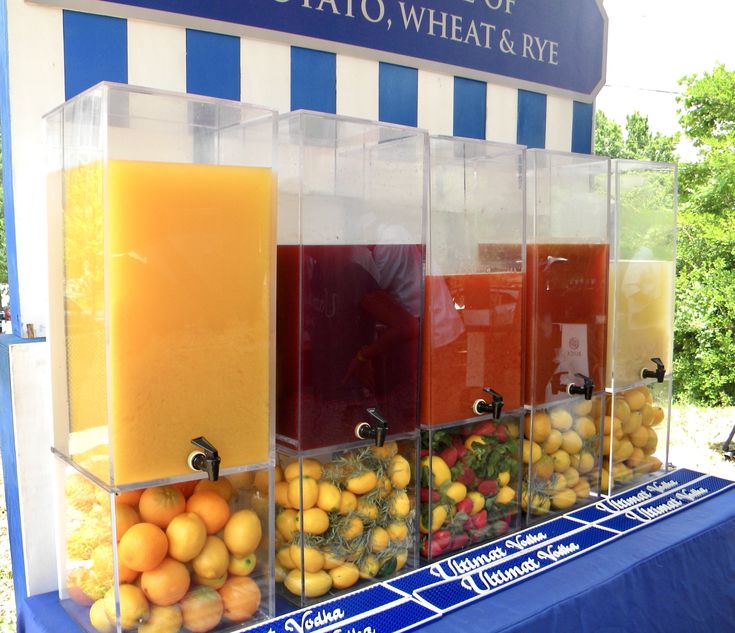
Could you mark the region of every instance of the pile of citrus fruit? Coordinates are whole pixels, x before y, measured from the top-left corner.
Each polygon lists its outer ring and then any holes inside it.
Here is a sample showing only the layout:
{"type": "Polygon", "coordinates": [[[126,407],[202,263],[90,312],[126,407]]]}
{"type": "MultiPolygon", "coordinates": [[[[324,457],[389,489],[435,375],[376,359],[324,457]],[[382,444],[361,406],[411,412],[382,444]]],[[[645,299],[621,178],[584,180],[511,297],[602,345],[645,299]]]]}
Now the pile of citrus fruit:
{"type": "Polygon", "coordinates": [[[592,489],[596,489],[600,463],[600,398],[594,398],[590,401],[579,399],[526,414],[524,422],[523,461],[526,466],[526,474],[523,485],[521,504],[523,511],[530,509],[531,514],[539,516],[547,514],[552,510],[563,511],[589,498],[592,489]]]}
{"type": "Polygon", "coordinates": [[[396,442],[388,442],[382,447],[364,447],[343,452],[324,463],[312,457],[294,461],[284,457],[276,470],[275,498],[276,504],[276,581],[282,583],[288,593],[303,599],[323,596],[331,590],[342,590],[354,586],[360,579],[385,578],[402,569],[407,561],[413,537],[414,494],[410,487],[413,480],[411,460],[416,451],[411,441],[400,449],[396,442]]]}
{"type": "Polygon", "coordinates": [[[606,415],[604,419],[605,435],[603,439],[603,453],[608,459],[602,469],[601,489],[604,494],[609,491],[610,479],[616,484],[626,485],[634,482],[636,477],[657,471],[663,464],[654,454],[658,445],[658,434],[656,429],[665,419],[664,410],[655,404],[652,392],[647,386],[639,386],[616,394],[614,398],[609,396],[606,403],[606,415]]]}
{"type": "Polygon", "coordinates": [[[263,531],[261,510],[267,511],[268,474],[265,470],[222,477],[216,482],[201,480],[128,491],[114,497],[114,515],[109,494],[76,473],[69,475],[66,482],[66,496],[74,526],[67,538],[67,556],[74,565],[67,577],[68,596],[77,603],[89,607],[89,620],[94,630],[104,633],[115,631],[117,619],[124,630],[136,630],[140,633],[176,633],[184,629],[193,633],[203,633],[249,620],[257,613],[261,600],[261,590],[252,576],[262,573],[258,562],[263,531]],[[113,546],[117,549],[117,592],[115,586],[113,546]]]}

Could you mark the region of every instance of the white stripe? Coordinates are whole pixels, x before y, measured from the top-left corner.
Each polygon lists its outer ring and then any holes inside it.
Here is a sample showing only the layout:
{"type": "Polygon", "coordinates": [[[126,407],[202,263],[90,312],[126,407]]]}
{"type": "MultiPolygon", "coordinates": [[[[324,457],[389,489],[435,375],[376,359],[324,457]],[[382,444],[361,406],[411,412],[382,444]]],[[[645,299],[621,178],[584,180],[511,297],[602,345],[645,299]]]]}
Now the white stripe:
{"type": "Polygon", "coordinates": [[[454,80],[452,76],[445,75],[418,69],[418,112],[417,123],[419,128],[426,129],[432,134],[452,135],[453,131],[453,108],[454,80]]]}
{"type": "Polygon", "coordinates": [[[507,143],[517,143],[518,98],[518,89],[488,83],[487,90],[487,113],[486,136],[488,140],[507,143]]]}
{"type": "Polygon", "coordinates": [[[23,2],[7,1],[8,23],[10,113],[13,160],[13,183],[19,289],[22,302],[21,318],[25,336],[26,324],[33,324],[37,337],[45,334],[48,286],[46,242],[46,141],[42,115],[64,102],[63,47],[62,11],[58,9],[33,6],[23,2]]]}
{"type": "Polygon", "coordinates": [[[181,92],[186,92],[186,29],[145,22],[129,21],[127,33],[128,41],[128,80],[129,84],[181,92]]]}
{"type": "Polygon", "coordinates": [[[573,100],[548,94],[547,99],[546,124],[546,139],[545,144],[547,150],[571,151],[573,112],[573,100]]]}
{"type": "Polygon", "coordinates": [[[241,97],[242,101],[276,109],[280,112],[290,112],[290,46],[285,44],[268,42],[247,38],[241,38],[241,97]]]}
{"type": "Polygon", "coordinates": [[[371,120],[378,120],[378,84],[379,66],[378,62],[337,54],[336,59],[336,111],[338,115],[351,116],[371,120]]]}

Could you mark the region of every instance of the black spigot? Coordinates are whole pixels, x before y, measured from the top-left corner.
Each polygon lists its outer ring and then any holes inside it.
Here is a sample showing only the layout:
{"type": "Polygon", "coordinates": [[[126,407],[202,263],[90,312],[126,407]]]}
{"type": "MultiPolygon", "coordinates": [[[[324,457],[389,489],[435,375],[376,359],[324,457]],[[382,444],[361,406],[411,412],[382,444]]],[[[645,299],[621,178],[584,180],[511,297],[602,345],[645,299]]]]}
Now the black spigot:
{"type": "Polygon", "coordinates": [[[492,396],[492,401],[490,405],[483,399],[479,399],[474,402],[472,407],[473,411],[477,415],[492,414],[493,419],[497,420],[500,417],[504,402],[501,394],[488,387],[483,389],[484,391],[492,396]]]}
{"type": "Polygon", "coordinates": [[[575,395],[584,395],[585,400],[591,400],[594,389],[594,383],[592,379],[580,373],[575,373],[575,376],[583,380],[583,386],[581,387],[571,382],[567,387],[567,392],[570,396],[575,395]]]}
{"type": "Polygon", "coordinates": [[[661,359],[656,357],[650,359],[656,366],[656,370],[642,369],[641,374],[642,379],[650,378],[656,378],[658,383],[663,383],[665,376],[665,367],[661,359]]]}
{"type": "Polygon", "coordinates": [[[388,429],[388,422],[380,413],[376,408],[367,408],[368,414],[374,418],[374,422],[360,422],[355,428],[355,434],[358,439],[374,439],[376,447],[383,447],[388,429]]]}
{"type": "Polygon", "coordinates": [[[199,450],[192,451],[188,457],[188,466],[194,470],[206,472],[210,481],[217,481],[219,476],[219,469],[221,460],[215,447],[207,441],[205,437],[201,436],[191,440],[191,443],[195,445],[199,450]]]}

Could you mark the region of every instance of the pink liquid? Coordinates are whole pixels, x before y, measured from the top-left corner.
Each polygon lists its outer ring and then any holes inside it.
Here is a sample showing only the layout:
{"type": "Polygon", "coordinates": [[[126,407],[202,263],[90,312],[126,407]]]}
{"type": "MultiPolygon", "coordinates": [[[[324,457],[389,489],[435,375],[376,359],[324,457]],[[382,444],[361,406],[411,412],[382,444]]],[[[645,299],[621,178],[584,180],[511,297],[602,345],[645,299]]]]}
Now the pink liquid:
{"type": "Polygon", "coordinates": [[[277,433],[303,450],[356,442],[355,427],[362,421],[372,421],[365,409],[375,406],[389,423],[389,435],[416,429],[418,401],[417,382],[422,279],[422,247],[417,245],[383,245],[305,246],[278,246],[277,323],[277,433]]]}

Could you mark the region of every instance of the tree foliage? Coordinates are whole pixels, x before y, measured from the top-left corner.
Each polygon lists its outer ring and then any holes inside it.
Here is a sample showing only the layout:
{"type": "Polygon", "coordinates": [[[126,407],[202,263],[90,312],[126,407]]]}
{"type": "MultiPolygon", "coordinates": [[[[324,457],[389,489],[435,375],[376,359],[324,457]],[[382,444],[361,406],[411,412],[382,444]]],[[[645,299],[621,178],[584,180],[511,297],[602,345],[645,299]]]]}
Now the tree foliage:
{"type": "Polygon", "coordinates": [[[674,162],[676,158],[675,149],[679,139],[679,134],[669,136],[658,132],[654,133],[650,130],[648,118],[637,111],[627,116],[625,128],[605,115],[604,111],[598,110],[596,114],[595,147],[595,154],[612,158],[635,159],[659,162],[674,162]]]}
{"type": "Polygon", "coordinates": [[[675,371],[678,398],[706,405],[735,405],[735,256],[735,73],[718,64],[712,72],[684,77],[681,81],[683,92],[679,99],[681,128],[699,151],[699,161],[683,165],[680,174],[680,205],[678,227],[679,232],[677,266],[677,304],[675,334],[675,371]]]}

